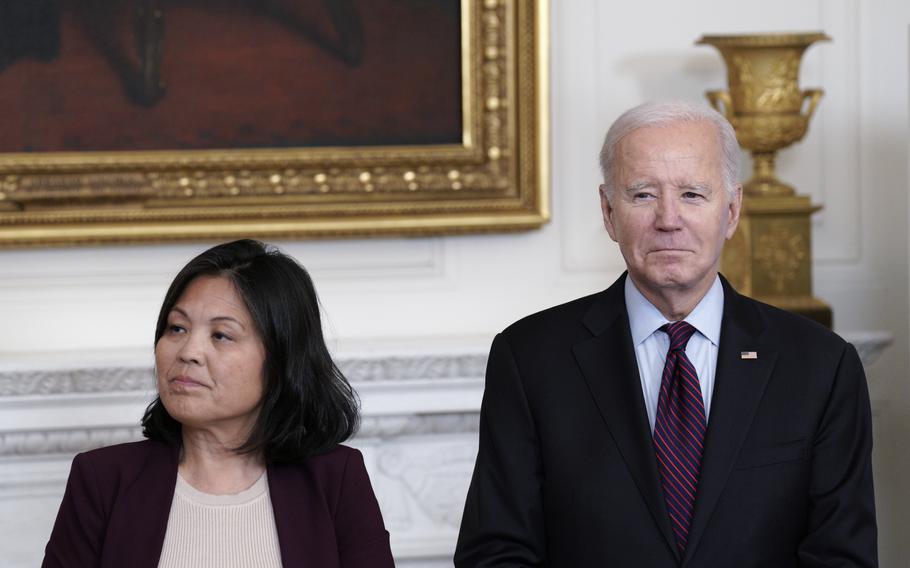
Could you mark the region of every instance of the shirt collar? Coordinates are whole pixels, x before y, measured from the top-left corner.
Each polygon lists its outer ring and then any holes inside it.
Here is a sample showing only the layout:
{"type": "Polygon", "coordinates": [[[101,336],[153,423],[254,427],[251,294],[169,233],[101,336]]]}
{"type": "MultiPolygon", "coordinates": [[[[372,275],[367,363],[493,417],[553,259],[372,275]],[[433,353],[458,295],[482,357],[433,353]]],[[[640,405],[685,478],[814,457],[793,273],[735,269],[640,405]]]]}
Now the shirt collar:
{"type": "MultiPolygon", "coordinates": [[[[662,326],[669,322],[653,304],[648,301],[636,287],[628,275],[624,284],[624,292],[633,342],[636,347],[649,337],[662,326]]],[[[694,327],[715,346],[719,346],[720,332],[724,301],[724,292],[719,276],[716,276],[712,286],[688,316],[684,319],[694,327]]]]}

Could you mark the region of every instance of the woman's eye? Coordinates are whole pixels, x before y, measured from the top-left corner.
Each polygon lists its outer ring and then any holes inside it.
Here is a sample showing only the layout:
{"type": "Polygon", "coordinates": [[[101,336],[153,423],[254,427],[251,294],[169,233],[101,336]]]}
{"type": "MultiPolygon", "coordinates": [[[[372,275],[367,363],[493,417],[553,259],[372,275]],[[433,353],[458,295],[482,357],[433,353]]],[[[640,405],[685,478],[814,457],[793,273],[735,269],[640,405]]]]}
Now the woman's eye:
{"type": "Polygon", "coordinates": [[[212,335],[213,339],[217,341],[229,341],[233,339],[228,335],[224,333],[220,332],[214,332],[212,335]]]}
{"type": "Polygon", "coordinates": [[[167,327],[167,331],[170,333],[182,333],[186,330],[182,326],[174,324],[169,324],[167,327]]]}

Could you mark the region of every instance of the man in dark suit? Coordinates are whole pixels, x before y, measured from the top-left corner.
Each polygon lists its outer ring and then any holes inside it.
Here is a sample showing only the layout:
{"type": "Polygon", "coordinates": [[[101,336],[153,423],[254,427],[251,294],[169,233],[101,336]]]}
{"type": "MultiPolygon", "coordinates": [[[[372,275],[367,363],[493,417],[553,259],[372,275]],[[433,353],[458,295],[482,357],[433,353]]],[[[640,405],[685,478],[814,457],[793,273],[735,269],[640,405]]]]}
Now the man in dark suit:
{"type": "Polygon", "coordinates": [[[872,482],[870,405],[864,374],[855,349],[832,332],[808,320],[741,296],[718,273],[722,246],[736,230],[743,196],[737,177],[739,151],[732,127],[714,110],[680,103],[651,103],[627,111],[610,128],[600,155],[605,180],[600,189],[605,228],[620,248],[628,269],[608,290],[526,317],[498,335],[491,348],[481,415],[479,451],[454,559],[458,567],[513,566],[708,567],[712,568],[876,566],[876,530],[872,482]]]}

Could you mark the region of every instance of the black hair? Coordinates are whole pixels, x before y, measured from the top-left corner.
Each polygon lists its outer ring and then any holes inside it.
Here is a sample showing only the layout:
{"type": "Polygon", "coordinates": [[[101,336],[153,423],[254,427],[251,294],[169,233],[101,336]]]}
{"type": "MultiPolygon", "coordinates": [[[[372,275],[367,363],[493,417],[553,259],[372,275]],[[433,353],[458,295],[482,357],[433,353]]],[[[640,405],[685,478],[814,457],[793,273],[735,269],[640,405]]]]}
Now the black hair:
{"type": "MultiPolygon", "coordinates": [[[[262,453],[267,464],[300,462],[313,455],[326,452],[354,434],[359,424],[359,404],[353,389],[332,360],[323,338],[318,299],[311,279],[305,269],[292,258],[258,241],[244,239],[216,246],[195,257],[178,273],[167,292],[159,314],[155,334],[156,345],[166,330],[169,314],[191,281],[203,275],[223,276],[232,282],[251,315],[265,349],[263,396],[258,418],[247,440],[234,451],[241,453],[262,453]]],[[[142,419],[143,436],[177,447],[182,443],[180,423],[167,412],[160,398],[156,397],[148,406],[142,419]]]]}

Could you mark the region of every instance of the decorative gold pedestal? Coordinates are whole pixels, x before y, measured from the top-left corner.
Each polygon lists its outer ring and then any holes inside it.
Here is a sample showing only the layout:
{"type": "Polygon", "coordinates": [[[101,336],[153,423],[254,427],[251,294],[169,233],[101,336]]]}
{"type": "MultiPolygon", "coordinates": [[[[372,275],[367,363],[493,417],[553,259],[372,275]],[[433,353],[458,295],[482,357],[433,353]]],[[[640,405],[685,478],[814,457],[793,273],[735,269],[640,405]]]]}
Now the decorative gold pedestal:
{"type": "Polygon", "coordinates": [[[712,105],[726,116],[735,129],[740,146],[753,152],[753,175],[744,185],[744,201],[739,228],[723,252],[721,269],[739,291],[760,300],[803,315],[831,328],[833,315],[829,306],[812,295],[810,215],[822,207],[812,205],[808,197],[796,195],[794,188],[776,178],[774,162],[777,151],[803,138],[811,118],[823,94],[820,89],[800,89],[798,83],[799,68],[802,55],[813,42],[830,40],[824,33],[810,33],[727,36],[704,36],[695,43],[711,45],[719,50],[727,66],[729,91],[707,91],[707,96],[712,105]]]}
{"type": "Polygon", "coordinates": [[[723,250],[721,270],[737,290],[759,300],[808,317],[828,327],[832,327],[832,312],[830,306],[812,295],[811,260],[811,238],[810,215],[822,208],[811,204],[809,196],[756,197],[745,195],[738,231],[723,250]]]}

